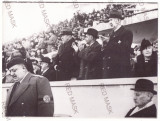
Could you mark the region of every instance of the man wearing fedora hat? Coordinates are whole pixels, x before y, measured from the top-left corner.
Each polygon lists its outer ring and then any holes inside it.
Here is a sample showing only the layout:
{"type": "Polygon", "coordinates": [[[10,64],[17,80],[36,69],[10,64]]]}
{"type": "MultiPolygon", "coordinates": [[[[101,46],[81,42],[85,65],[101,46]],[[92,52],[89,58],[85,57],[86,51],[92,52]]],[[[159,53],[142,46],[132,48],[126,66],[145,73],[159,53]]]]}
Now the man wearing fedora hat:
{"type": "MultiPolygon", "coordinates": [[[[88,46],[86,48],[84,44],[79,46],[78,56],[81,60],[80,66],[79,79],[100,79],[101,75],[100,69],[101,70],[100,66],[99,66],[101,62],[100,61],[100,57],[99,57],[101,52],[101,48],[100,44],[95,40],[98,38],[98,31],[95,29],[91,28],[90,27],[87,31],[85,40],[88,46]]],[[[75,44],[74,43],[73,48],[77,48],[75,44]]]]}
{"type": "Polygon", "coordinates": [[[51,66],[50,58],[46,57],[42,57],[41,60],[41,75],[45,77],[50,81],[56,81],[56,72],[54,70],[52,64],[51,66]]]}
{"type": "Polygon", "coordinates": [[[137,63],[135,65],[135,76],[138,77],[144,77],[153,76],[157,76],[157,59],[158,61],[157,53],[153,51],[153,47],[149,40],[143,39],[141,43],[140,52],[141,50],[141,56],[140,54],[137,58],[137,63]]]}
{"type": "Polygon", "coordinates": [[[135,107],[130,110],[126,115],[125,117],[156,117],[157,115],[157,110],[155,104],[153,104],[152,99],[155,94],[156,94],[158,93],[154,90],[154,86],[153,82],[147,79],[141,79],[137,80],[137,81],[135,85],[135,88],[131,88],[131,90],[134,90],[134,97],[135,107]]]}
{"type": "Polygon", "coordinates": [[[33,74],[29,72],[28,73],[24,59],[19,57],[17,57],[10,60],[10,61],[7,65],[7,67],[10,72],[10,74],[13,78],[15,82],[11,87],[8,92],[7,96],[6,105],[6,116],[28,116],[28,117],[46,116],[48,117],[53,116],[54,110],[53,97],[51,89],[49,82],[45,77],[33,74]]]}
{"type": "Polygon", "coordinates": [[[109,18],[109,23],[113,30],[111,34],[110,33],[110,38],[107,43],[103,48],[102,53],[102,59],[103,63],[102,70],[102,78],[116,78],[129,77],[130,75],[131,70],[130,61],[130,51],[133,38],[133,33],[129,30],[128,30],[123,26],[121,25],[121,21],[123,18],[121,12],[117,10],[111,10],[109,18]]]}
{"type": "Polygon", "coordinates": [[[58,81],[71,80],[72,76],[73,77],[77,75],[74,75],[77,70],[77,66],[75,52],[73,48],[71,46],[73,45],[71,44],[75,42],[75,41],[73,37],[72,36],[72,30],[69,28],[63,28],[60,35],[63,43],[60,46],[56,57],[55,58],[54,64],[54,68],[56,71],[56,80],[58,81]]]}

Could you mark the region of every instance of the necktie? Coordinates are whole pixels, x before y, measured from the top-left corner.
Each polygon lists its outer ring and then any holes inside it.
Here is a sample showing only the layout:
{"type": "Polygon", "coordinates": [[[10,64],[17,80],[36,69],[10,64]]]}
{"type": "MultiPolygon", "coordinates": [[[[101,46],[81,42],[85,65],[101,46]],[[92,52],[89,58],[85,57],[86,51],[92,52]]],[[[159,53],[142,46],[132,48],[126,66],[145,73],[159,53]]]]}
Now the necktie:
{"type": "Polygon", "coordinates": [[[20,83],[21,82],[15,82],[15,83],[12,89],[9,101],[10,102],[14,93],[16,89],[20,83]]]}

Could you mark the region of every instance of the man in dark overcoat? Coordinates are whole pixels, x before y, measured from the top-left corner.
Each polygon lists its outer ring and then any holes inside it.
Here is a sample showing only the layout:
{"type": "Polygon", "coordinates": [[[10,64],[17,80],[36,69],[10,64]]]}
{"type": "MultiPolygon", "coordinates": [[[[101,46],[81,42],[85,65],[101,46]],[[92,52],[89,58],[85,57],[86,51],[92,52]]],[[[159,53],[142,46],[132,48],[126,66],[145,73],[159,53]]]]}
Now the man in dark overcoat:
{"type": "Polygon", "coordinates": [[[13,78],[15,82],[11,88],[9,90],[7,95],[6,106],[6,116],[22,116],[27,116],[31,117],[44,116],[50,117],[53,116],[54,110],[53,96],[49,82],[45,77],[37,75],[35,75],[29,72],[26,67],[25,62],[23,58],[17,57],[18,58],[13,58],[7,65],[8,70],[9,68],[10,74],[13,78]]]}
{"type": "Polygon", "coordinates": [[[87,45],[89,45],[85,47],[84,43],[83,45],[82,43],[79,47],[78,57],[79,57],[81,61],[80,66],[79,79],[100,79],[101,75],[101,71],[99,70],[101,70],[100,65],[101,61],[100,56],[101,50],[101,46],[96,40],[98,37],[98,31],[95,29],[91,28],[90,27],[87,31],[85,40],[87,45]]]}
{"type": "Polygon", "coordinates": [[[63,28],[63,31],[62,29],[60,36],[61,34],[61,38],[63,43],[60,45],[57,56],[55,57],[54,64],[54,68],[56,71],[56,75],[57,81],[62,81],[67,80],[67,81],[71,80],[71,78],[75,76],[74,74],[77,70],[76,66],[77,68],[77,63],[74,49],[71,47],[73,42],[75,42],[75,41],[72,36],[72,32],[70,28],[63,28]]]}
{"type": "Polygon", "coordinates": [[[130,75],[131,68],[130,65],[130,51],[133,38],[133,35],[131,31],[126,29],[125,27],[121,25],[121,21],[123,18],[121,12],[116,10],[112,10],[110,13],[109,19],[110,21],[109,23],[113,29],[112,33],[110,34],[110,38],[106,45],[104,45],[102,53],[102,78],[116,78],[129,77],[130,75]]]}
{"type": "Polygon", "coordinates": [[[135,88],[131,88],[131,90],[134,90],[134,97],[135,107],[130,110],[129,111],[126,115],[125,117],[129,117],[134,118],[132,117],[143,118],[156,118],[157,116],[157,110],[156,106],[153,102],[152,100],[154,95],[158,93],[154,90],[154,86],[153,82],[147,79],[140,79],[136,81],[135,88]]]}

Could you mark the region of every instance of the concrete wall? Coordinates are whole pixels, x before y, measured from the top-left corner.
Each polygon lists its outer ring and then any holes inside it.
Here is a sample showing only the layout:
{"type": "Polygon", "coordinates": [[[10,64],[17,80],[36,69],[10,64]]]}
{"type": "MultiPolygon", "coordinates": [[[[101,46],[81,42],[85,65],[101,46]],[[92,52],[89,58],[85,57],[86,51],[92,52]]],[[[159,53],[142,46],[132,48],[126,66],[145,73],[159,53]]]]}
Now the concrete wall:
{"type": "MultiPolygon", "coordinates": [[[[105,118],[103,117],[110,118],[123,118],[126,114],[130,108],[134,107],[133,96],[133,91],[129,88],[134,87],[135,81],[140,78],[123,78],[121,79],[110,79],[90,80],[68,81],[56,82],[52,82],[50,83],[52,90],[54,98],[54,102],[55,114],[53,114],[57,117],[82,117],[84,118],[89,117],[93,118],[98,117],[105,118]]],[[[3,84],[3,96],[2,100],[4,105],[7,93],[7,89],[13,84],[3,84]]],[[[156,77],[149,77],[146,79],[149,79],[153,81],[155,85],[155,90],[157,90],[157,84],[158,78],[156,77]]],[[[153,100],[156,105],[157,105],[157,96],[155,96],[153,100]]]]}

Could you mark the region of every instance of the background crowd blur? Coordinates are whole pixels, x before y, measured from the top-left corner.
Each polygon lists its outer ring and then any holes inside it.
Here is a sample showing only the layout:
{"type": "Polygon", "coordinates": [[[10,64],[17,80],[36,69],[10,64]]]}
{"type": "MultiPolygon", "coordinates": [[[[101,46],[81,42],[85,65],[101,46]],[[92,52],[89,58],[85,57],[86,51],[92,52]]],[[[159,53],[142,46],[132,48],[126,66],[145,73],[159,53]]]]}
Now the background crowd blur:
{"type": "MultiPolygon", "coordinates": [[[[62,28],[67,27],[71,28],[72,30],[73,35],[72,35],[76,42],[79,42],[84,40],[85,39],[84,28],[89,28],[93,26],[93,22],[101,23],[105,23],[109,22],[109,14],[111,9],[114,9],[121,10],[123,17],[128,17],[134,15],[134,10],[133,10],[136,6],[137,5],[127,4],[108,4],[104,9],[98,10],[92,10],[94,11],[88,14],[79,12],[78,10],[75,14],[74,12],[73,18],[70,21],[66,20],[56,25],[54,24],[49,27],[47,31],[40,32],[36,34],[34,34],[28,37],[25,37],[13,42],[4,44],[2,46],[2,64],[3,78],[7,78],[4,82],[12,82],[12,79],[8,76],[6,77],[7,73],[7,71],[6,64],[13,58],[19,56],[23,57],[26,61],[28,65],[28,69],[33,73],[41,75],[42,74],[41,69],[41,62],[43,57],[48,57],[50,60],[51,66],[54,62],[54,58],[55,58],[58,51],[59,47],[62,43],[61,37],[59,36],[62,29],[62,28]]],[[[132,70],[134,74],[134,69],[137,58],[137,56],[141,54],[140,47],[141,46],[135,46],[135,47],[131,49],[131,60],[132,70]]],[[[152,43],[153,45],[153,50],[157,52],[158,46],[158,40],[152,43]]],[[[56,80],[51,80],[54,81],[56,80]]]]}

